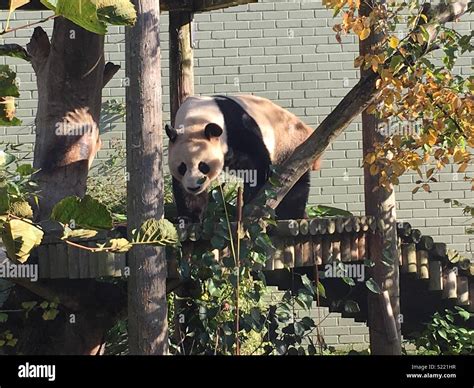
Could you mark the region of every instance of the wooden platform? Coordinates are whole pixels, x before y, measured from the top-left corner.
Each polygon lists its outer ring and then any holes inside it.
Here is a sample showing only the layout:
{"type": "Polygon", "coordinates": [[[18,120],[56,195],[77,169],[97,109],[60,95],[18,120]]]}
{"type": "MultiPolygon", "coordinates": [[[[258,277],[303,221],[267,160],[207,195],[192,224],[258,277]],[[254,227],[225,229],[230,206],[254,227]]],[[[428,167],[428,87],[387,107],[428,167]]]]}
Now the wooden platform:
{"type": "MultiPolygon", "coordinates": [[[[271,238],[275,249],[270,252],[264,270],[269,271],[291,268],[322,266],[334,262],[362,264],[367,259],[371,236],[376,229],[376,224],[374,218],[363,217],[325,217],[308,220],[290,220],[278,221],[277,225],[267,231],[271,238]]],[[[414,279],[431,291],[439,294],[442,299],[450,300],[459,305],[466,306],[472,311],[474,307],[474,265],[467,260],[452,260],[445,244],[435,243],[430,236],[423,236],[419,230],[413,228],[407,223],[401,223],[398,228],[400,251],[400,267],[401,275],[414,279]]],[[[50,236],[46,236],[41,246],[34,250],[28,264],[38,264],[39,279],[85,279],[107,277],[126,277],[128,271],[125,253],[96,253],[75,247],[50,236]]],[[[200,254],[211,249],[209,239],[213,233],[202,229],[202,225],[192,224],[182,229],[178,228],[183,258],[189,258],[194,254],[200,254]]],[[[179,279],[177,260],[172,249],[168,247],[168,279],[179,279]]],[[[219,260],[230,255],[227,249],[220,250],[214,249],[214,255],[219,260]]],[[[83,245],[94,246],[98,241],[79,241],[83,245]]]]}

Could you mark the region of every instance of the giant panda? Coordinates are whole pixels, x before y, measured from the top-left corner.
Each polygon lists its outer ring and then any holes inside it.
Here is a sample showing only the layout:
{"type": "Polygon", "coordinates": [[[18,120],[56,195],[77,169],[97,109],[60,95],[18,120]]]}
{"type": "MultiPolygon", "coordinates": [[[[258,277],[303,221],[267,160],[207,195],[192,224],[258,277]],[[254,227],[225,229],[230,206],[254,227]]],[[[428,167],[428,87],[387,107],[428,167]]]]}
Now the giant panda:
{"type": "MultiPolygon", "coordinates": [[[[207,206],[209,185],[226,169],[236,171],[243,170],[256,172],[256,182],[244,182],[244,203],[250,202],[268,179],[272,165],[278,165],[285,161],[301,143],[309,137],[313,130],[293,114],[265,98],[252,95],[234,95],[232,96],[192,96],[187,98],[177,111],[174,128],[166,124],[165,130],[169,138],[168,159],[169,167],[173,182],[173,190],[178,216],[186,218],[193,222],[201,221],[207,206]]],[[[309,193],[309,171],[298,181],[276,209],[277,219],[295,219],[304,217],[309,193]]],[[[313,171],[319,168],[319,160],[312,167],[313,171]]]]}

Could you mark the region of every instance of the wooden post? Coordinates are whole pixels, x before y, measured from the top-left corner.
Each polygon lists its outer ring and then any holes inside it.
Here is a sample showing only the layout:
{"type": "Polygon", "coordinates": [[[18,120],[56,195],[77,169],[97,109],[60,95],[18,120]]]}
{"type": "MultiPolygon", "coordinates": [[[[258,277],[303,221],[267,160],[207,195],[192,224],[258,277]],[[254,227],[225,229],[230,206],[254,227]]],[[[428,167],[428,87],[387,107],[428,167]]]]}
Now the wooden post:
{"type": "MultiPolygon", "coordinates": [[[[382,296],[368,291],[368,318],[371,353],[377,355],[401,355],[401,331],[398,317],[400,313],[399,298],[399,255],[397,243],[396,214],[396,208],[394,192],[391,186],[389,192],[380,187],[377,191],[379,175],[372,176],[366,166],[364,170],[365,194],[365,207],[366,215],[375,217],[377,225],[381,224],[382,228],[378,227],[370,237],[369,258],[376,264],[372,269],[372,277],[388,297],[390,306],[385,303],[381,303],[382,296]],[[382,262],[382,258],[388,256],[393,259],[393,264],[388,267],[382,262]],[[384,310],[391,306],[391,312],[384,310]],[[392,335],[395,327],[396,335],[392,335]],[[386,321],[391,318],[391,322],[386,321]]],[[[377,131],[377,122],[376,117],[365,112],[362,114],[363,136],[363,157],[373,150],[374,144],[383,141],[384,137],[377,131]]],[[[372,32],[368,38],[360,42],[360,56],[373,52],[373,47],[381,38],[372,32]]],[[[369,1],[361,4],[360,11],[361,15],[369,16],[375,1],[369,1]]],[[[361,77],[368,76],[372,69],[361,70],[361,77]]]]}
{"type": "Polygon", "coordinates": [[[192,28],[193,13],[188,11],[169,11],[169,43],[170,47],[169,51],[170,75],[170,96],[171,124],[174,125],[175,116],[179,107],[187,97],[194,94],[194,70],[193,63],[194,59],[191,34],[192,28]]]}
{"type": "MultiPolygon", "coordinates": [[[[161,68],[160,55],[160,17],[159,0],[133,0],[137,10],[137,21],[134,27],[126,29],[126,72],[131,85],[126,89],[127,112],[127,169],[129,176],[127,189],[128,205],[127,209],[129,234],[134,229],[139,227],[147,219],[152,218],[159,219],[163,217],[162,122],[161,68]]],[[[128,284],[128,317],[130,354],[154,355],[168,354],[168,336],[166,290],[167,267],[164,247],[141,246],[132,248],[128,256],[128,262],[130,269],[130,276],[128,284]]]]}

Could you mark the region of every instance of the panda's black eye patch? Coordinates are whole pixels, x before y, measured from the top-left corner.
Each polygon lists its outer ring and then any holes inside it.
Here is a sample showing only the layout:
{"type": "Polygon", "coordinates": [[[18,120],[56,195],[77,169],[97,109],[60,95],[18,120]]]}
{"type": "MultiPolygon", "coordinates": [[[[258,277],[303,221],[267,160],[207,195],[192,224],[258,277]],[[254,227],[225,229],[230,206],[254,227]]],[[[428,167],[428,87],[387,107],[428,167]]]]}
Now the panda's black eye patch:
{"type": "Polygon", "coordinates": [[[208,164],[204,162],[200,162],[198,167],[200,172],[204,174],[205,174],[209,173],[210,169],[209,165],[208,164]]]}
{"type": "Polygon", "coordinates": [[[185,172],[186,174],[187,168],[184,162],[183,162],[179,165],[178,170],[179,174],[183,176],[184,176],[185,172]]]}

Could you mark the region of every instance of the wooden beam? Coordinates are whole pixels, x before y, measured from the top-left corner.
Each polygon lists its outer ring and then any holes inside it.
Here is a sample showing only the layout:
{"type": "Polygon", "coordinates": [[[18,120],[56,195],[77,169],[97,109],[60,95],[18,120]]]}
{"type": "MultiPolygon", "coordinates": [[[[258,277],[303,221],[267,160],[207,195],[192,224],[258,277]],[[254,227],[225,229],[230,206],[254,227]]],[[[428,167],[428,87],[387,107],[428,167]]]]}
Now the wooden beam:
{"type": "MultiPolygon", "coordinates": [[[[221,9],[246,4],[259,2],[256,0],[183,0],[179,1],[173,0],[160,0],[160,7],[161,11],[182,10],[186,10],[192,12],[204,12],[221,9]]],[[[18,9],[21,10],[28,10],[32,11],[37,10],[49,10],[38,0],[32,0],[27,4],[18,9]]],[[[0,10],[9,10],[10,0],[0,0],[0,10]]]]}
{"type": "MultiPolygon", "coordinates": [[[[370,337],[370,344],[371,354],[378,355],[401,355],[400,305],[399,290],[399,255],[397,239],[396,205],[393,187],[386,191],[378,185],[379,175],[372,176],[367,165],[364,169],[364,185],[365,211],[367,216],[373,216],[377,221],[378,226],[380,221],[383,227],[378,227],[374,234],[370,235],[369,257],[375,264],[371,271],[371,275],[382,291],[383,297],[368,291],[368,322],[370,337]],[[388,266],[382,262],[382,258],[389,256],[394,261],[388,266]]],[[[375,116],[363,111],[362,117],[363,157],[373,151],[374,144],[385,141],[383,135],[377,131],[378,122],[375,116]]],[[[360,56],[376,51],[381,38],[380,34],[371,34],[369,38],[359,42],[360,56]]],[[[361,5],[360,14],[368,16],[376,0],[370,0],[361,5]]],[[[371,69],[361,70],[361,77],[369,77],[373,74],[371,69]]],[[[385,0],[378,0],[377,4],[383,4],[385,0]]]]}
{"type": "Polygon", "coordinates": [[[180,1],[172,0],[160,0],[161,11],[177,11],[181,10],[193,12],[205,12],[220,9],[251,3],[255,3],[259,0],[184,0],[180,1]]]}
{"type": "Polygon", "coordinates": [[[192,44],[192,25],[193,13],[186,11],[171,11],[169,14],[169,43],[170,59],[169,63],[170,75],[170,96],[171,118],[171,123],[174,127],[174,121],[177,110],[187,97],[194,94],[194,69],[193,65],[194,59],[192,44]]]}

